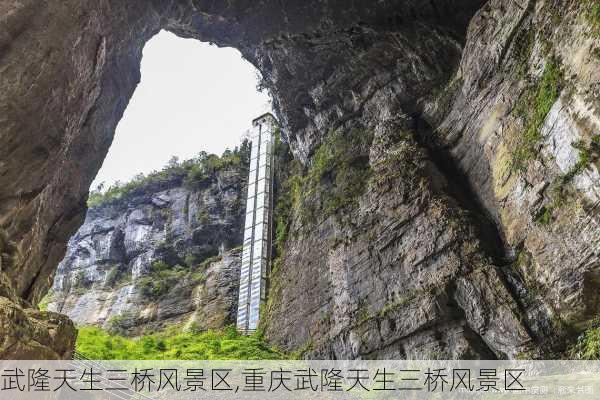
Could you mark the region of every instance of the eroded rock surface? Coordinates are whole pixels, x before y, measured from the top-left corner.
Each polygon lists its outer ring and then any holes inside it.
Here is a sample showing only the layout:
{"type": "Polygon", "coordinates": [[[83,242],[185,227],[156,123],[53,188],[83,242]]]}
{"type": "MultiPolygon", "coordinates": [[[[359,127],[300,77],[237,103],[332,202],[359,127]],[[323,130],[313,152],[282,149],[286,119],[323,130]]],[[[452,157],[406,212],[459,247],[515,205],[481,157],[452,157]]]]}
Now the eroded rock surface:
{"type": "MultiPolygon", "coordinates": [[[[288,179],[314,190],[296,191],[291,202],[312,211],[309,219],[294,206],[286,213],[287,236],[278,242],[279,258],[272,276],[266,331],[271,340],[289,349],[305,348],[311,357],[515,357],[520,354],[547,355],[559,350],[565,339],[598,313],[598,183],[597,150],[591,145],[598,132],[598,34],[586,16],[588,1],[391,1],[220,2],[190,1],[62,1],[8,0],[0,4],[0,224],[8,239],[2,246],[1,292],[12,304],[27,308],[41,299],[49,287],[68,240],[83,221],[88,188],[110,144],[115,127],[139,79],[140,50],[149,37],[164,28],[183,36],[237,47],[262,73],[295,160],[282,163],[280,196],[285,194],[288,179]],[[348,162],[330,165],[323,145],[336,136],[356,141],[355,151],[344,153],[348,162]],[[330,196],[342,189],[345,200],[330,196]]],[[[20,327],[23,323],[13,312],[6,322],[20,327]]]]}
{"type": "Polygon", "coordinates": [[[596,94],[600,78],[597,33],[586,17],[586,2],[515,2],[489,1],[473,16],[464,45],[436,31],[420,32],[420,46],[411,46],[410,32],[381,33],[359,28],[333,37],[295,37],[266,50],[275,64],[269,78],[274,87],[285,86],[283,92],[302,93],[305,125],[289,134],[294,154],[306,167],[282,179],[284,196],[299,188],[305,195],[291,200],[289,230],[273,275],[267,332],[284,347],[305,349],[308,357],[341,358],[473,358],[557,357],[580,328],[598,315],[600,228],[598,221],[598,168],[599,112],[596,94]],[[330,210],[331,195],[349,175],[345,163],[327,163],[327,154],[339,155],[326,139],[336,130],[349,141],[371,134],[373,143],[359,151],[369,160],[361,168],[371,168],[370,179],[359,180],[362,190],[353,190],[354,203],[330,210]],[[299,52],[298,64],[310,64],[311,78],[292,83],[278,72],[297,67],[294,56],[299,52]],[[338,68],[322,68],[332,54],[339,58],[338,68]],[[306,207],[316,210],[306,219],[306,207]]]}
{"type": "Polygon", "coordinates": [[[84,224],[70,240],[66,256],[58,266],[53,286],[46,300],[49,309],[67,315],[78,325],[97,325],[117,333],[134,335],[178,324],[184,329],[218,329],[234,322],[238,289],[244,209],[243,209],[249,152],[241,150],[240,164],[209,173],[200,182],[184,183],[185,169],[181,174],[173,173],[165,181],[147,183],[115,200],[107,200],[89,209],[84,224]]]}

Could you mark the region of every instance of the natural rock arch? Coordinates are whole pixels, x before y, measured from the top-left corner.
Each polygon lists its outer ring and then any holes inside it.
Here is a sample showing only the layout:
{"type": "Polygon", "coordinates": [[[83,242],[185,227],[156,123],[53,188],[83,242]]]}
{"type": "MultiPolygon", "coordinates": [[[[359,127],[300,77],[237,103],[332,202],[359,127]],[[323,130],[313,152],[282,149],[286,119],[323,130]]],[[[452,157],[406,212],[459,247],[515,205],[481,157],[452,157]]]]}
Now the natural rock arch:
{"type": "Polygon", "coordinates": [[[433,1],[426,3],[404,0],[392,0],[381,2],[296,2],[288,5],[278,1],[253,2],[249,1],[222,2],[204,1],[56,1],[14,0],[0,4],[0,226],[7,237],[2,268],[3,295],[19,306],[28,307],[38,302],[50,286],[54,270],[64,253],[67,240],[82,222],[88,188],[103,160],[112,140],[115,128],[140,78],[139,69],[142,49],[146,41],[163,28],[179,35],[235,47],[263,72],[266,84],[273,93],[275,105],[287,133],[293,141],[294,132],[310,124],[304,79],[323,78],[324,71],[287,70],[284,57],[294,58],[293,37],[332,35],[355,25],[377,30],[410,30],[415,22],[431,23],[448,28],[453,36],[460,37],[469,18],[482,0],[433,1]],[[275,49],[280,57],[271,61],[269,53],[275,49]],[[297,80],[290,87],[287,79],[297,80]]]}
{"type": "Polygon", "coordinates": [[[47,291],[68,239],[82,222],[88,188],[108,149],[117,124],[139,80],[140,55],[146,40],[163,28],[184,37],[235,47],[260,70],[295,158],[308,166],[318,146],[339,129],[347,140],[357,132],[370,133],[374,144],[360,150],[380,176],[360,199],[361,208],[348,224],[327,215],[300,240],[292,240],[279,277],[294,284],[281,287],[271,329],[277,342],[290,350],[319,338],[311,356],[342,358],[371,357],[516,357],[519,353],[552,349],[571,328],[579,329],[598,312],[598,221],[585,202],[598,203],[600,177],[594,164],[580,169],[570,188],[582,202],[580,209],[557,209],[554,230],[540,225],[534,218],[552,203],[547,185],[573,168],[579,154],[569,144],[577,140],[589,143],[589,134],[600,124],[596,105],[586,96],[597,91],[599,63],[592,57],[596,44],[582,18],[583,2],[564,0],[557,11],[555,2],[528,2],[528,6],[497,0],[276,1],[124,0],[69,0],[65,1],[9,0],[0,4],[0,328],[0,357],[69,357],[75,333],[68,319],[32,308],[47,291]],[[572,86],[573,103],[558,91],[541,129],[555,141],[535,144],[544,160],[530,159],[526,173],[510,170],[511,153],[527,119],[513,110],[550,62],[542,50],[552,48],[572,86]],[[490,253],[477,219],[485,213],[490,215],[502,242],[490,245],[522,250],[516,262],[490,253]]]}

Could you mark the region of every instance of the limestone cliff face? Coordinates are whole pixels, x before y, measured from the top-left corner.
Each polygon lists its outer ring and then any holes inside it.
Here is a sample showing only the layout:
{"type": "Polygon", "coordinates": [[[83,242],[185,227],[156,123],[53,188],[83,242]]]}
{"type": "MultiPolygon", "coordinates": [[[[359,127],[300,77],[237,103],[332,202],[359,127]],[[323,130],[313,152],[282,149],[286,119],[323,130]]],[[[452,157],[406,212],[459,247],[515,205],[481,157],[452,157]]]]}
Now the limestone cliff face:
{"type": "Polygon", "coordinates": [[[242,241],[244,192],[246,183],[248,154],[244,154],[238,165],[224,168],[209,174],[198,184],[185,184],[180,174],[174,173],[159,184],[144,184],[118,199],[106,201],[88,210],[85,222],[69,242],[65,258],[58,266],[53,285],[48,296],[48,309],[67,315],[77,324],[98,325],[115,332],[132,335],[174,324],[182,324],[183,329],[218,329],[234,322],[241,260],[240,246],[242,241]]]}
{"type": "MultiPolygon", "coordinates": [[[[258,61],[273,64],[266,79],[283,93],[303,93],[304,114],[289,136],[294,154],[304,165],[282,179],[282,209],[290,213],[273,276],[266,330],[272,339],[289,348],[304,348],[308,357],[361,358],[472,358],[555,357],[574,334],[599,313],[600,232],[598,209],[600,184],[598,172],[600,113],[597,100],[600,66],[597,25],[586,17],[589,9],[585,2],[515,2],[489,1],[473,16],[464,43],[452,40],[455,36],[418,25],[407,32],[406,25],[393,32],[358,27],[332,35],[292,37],[262,49],[258,61]],[[281,70],[317,71],[308,79],[288,80],[281,70]],[[419,31],[418,46],[408,38],[419,31]],[[340,202],[338,196],[354,200],[340,202]]],[[[281,108],[288,117],[288,100],[282,94],[281,108]]]]}
{"type": "MultiPolygon", "coordinates": [[[[262,72],[292,154],[281,155],[278,195],[277,259],[271,279],[265,328],[269,339],[289,349],[305,348],[309,357],[442,357],[481,357],[552,356],[599,311],[598,142],[599,24],[588,0],[531,0],[519,2],[464,0],[418,2],[410,0],[361,1],[249,2],[182,1],[78,1],[49,2],[10,0],[0,4],[0,225],[9,240],[2,248],[1,297],[24,312],[27,319],[5,312],[7,326],[43,326],[31,308],[45,295],[69,238],[84,220],[86,192],[110,144],[115,127],[137,83],[142,46],[158,29],[237,48],[262,72]]],[[[47,338],[38,342],[49,349],[61,347],[47,338]]],[[[26,342],[10,332],[13,348],[26,342]]]]}

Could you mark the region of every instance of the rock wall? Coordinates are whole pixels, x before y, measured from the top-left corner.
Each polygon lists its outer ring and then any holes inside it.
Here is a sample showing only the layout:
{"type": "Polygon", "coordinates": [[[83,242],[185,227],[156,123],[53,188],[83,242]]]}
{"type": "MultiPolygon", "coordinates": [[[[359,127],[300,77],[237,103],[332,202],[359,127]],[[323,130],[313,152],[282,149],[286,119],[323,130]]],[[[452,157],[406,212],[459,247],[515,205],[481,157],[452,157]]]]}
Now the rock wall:
{"type": "Polygon", "coordinates": [[[280,210],[287,210],[291,220],[279,228],[284,234],[273,276],[266,325],[267,336],[286,348],[302,348],[308,358],[473,358],[558,357],[577,332],[598,315],[598,274],[600,270],[599,179],[598,170],[600,113],[597,100],[600,66],[597,25],[589,20],[589,2],[518,2],[489,1],[472,18],[464,44],[451,35],[421,26],[390,33],[360,27],[334,35],[292,37],[261,50],[274,65],[266,80],[286,93],[303,93],[304,126],[289,134],[294,154],[304,165],[283,179],[280,210]],[[308,66],[312,79],[291,82],[279,72],[308,66]],[[338,202],[334,195],[340,190],[354,201],[338,202]],[[353,172],[353,167],[371,170],[366,178],[353,172]],[[338,150],[343,142],[351,142],[353,151],[338,150]],[[419,46],[411,39],[416,28],[419,46]],[[355,178],[355,188],[345,182],[355,178]]]}
{"type": "Polygon", "coordinates": [[[66,256],[58,266],[53,285],[47,298],[48,309],[67,315],[77,324],[96,325],[121,334],[134,335],[178,324],[184,329],[218,329],[234,322],[238,290],[244,210],[243,209],[249,154],[246,147],[238,165],[224,167],[206,175],[200,183],[186,183],[182,173],[171,173],[169,177],[157,183],[143,183],[132,191],[112,200],[108,199],[89,209],[84,223],[68,244],[66,256]]]}
{"type": "MultiPolygon", "coordinates": [[[[3,248],[2,295],[14,307],[31,308],[49,288],[68,239],[83,222],[88,187],[109,147],[115,127],[139,79],[139,63],[143,44],[161,28],[179,35],[236,47],[261,71],[294,158],[281,173],[280,208],[279,257],[272,276],[266,331],[271,340],[289,349],[304,347],[310,357],[482,357],[551,356],[598,311],[597,135],[598,127],[598,23],[590,14],[591,1],[545,0],[516,2],[468,0],[418,2],[410,0],[352,1],[259,2],[70,0],[57,3],[32,0],[6,0],[0,7],[0,226],[9,240],[3,248]]],[[[23,319],[7,313],[7,326],[23,326],[23,319]]],[[[37,325],[32,311],[27,322],[37,325]]]]}

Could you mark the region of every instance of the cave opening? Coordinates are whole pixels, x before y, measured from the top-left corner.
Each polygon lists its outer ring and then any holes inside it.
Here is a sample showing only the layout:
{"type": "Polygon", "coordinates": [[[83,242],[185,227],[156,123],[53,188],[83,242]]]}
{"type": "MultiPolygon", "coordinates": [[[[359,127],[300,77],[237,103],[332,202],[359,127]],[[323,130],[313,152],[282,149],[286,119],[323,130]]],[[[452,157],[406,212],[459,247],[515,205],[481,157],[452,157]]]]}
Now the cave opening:
{"type": "Polygon", "coordinates": [[[91,185],[86,218],[70,239],[64,257],[58,266],[51,289],[41,302],[41,308],[65,314],[79,326],[82,344],[92,336],[107,332],[112,335],[137,336],[175,326],[186,332],[222,328],[234,322],[237,306],[236,299],[245,211],[244,186],[247,180],[250,148],[245,137],[253,119],[270,111],[271,105],[268,93],[259,90],[260,76],[255,67],[243,58],[238,50],[214,45],[194,39],[186,39],[162,30],[145,44],[141,61],[141,78],[116,128],[114,139],[99,171],[91,185]],[[197,293],[200,286],[226,288],[225,293],[208,294],[204,300],[197,293]]]}
{"type": "Polygon", "coordinates": [[[239,144],[242,133],[250,127],[250,121],[271,110],[270,99],[267,92],[257,90],[260,77],[255,67],[244,59],[238,50],[230,47],[218,47],[214,44],[193,39],[185,39],[162,29],[145,44],[141,64],[141,79],[133,94],[116,129],[114,139],[101,168],[92,184],[91,190],[103,183],[104,189],[118,181],[125,182],[131,180],[135,175],[161,169],[174,156],[181,160],[193,158],[200,150],[220,155],[226,148],[233,148],[239,144]]]}

